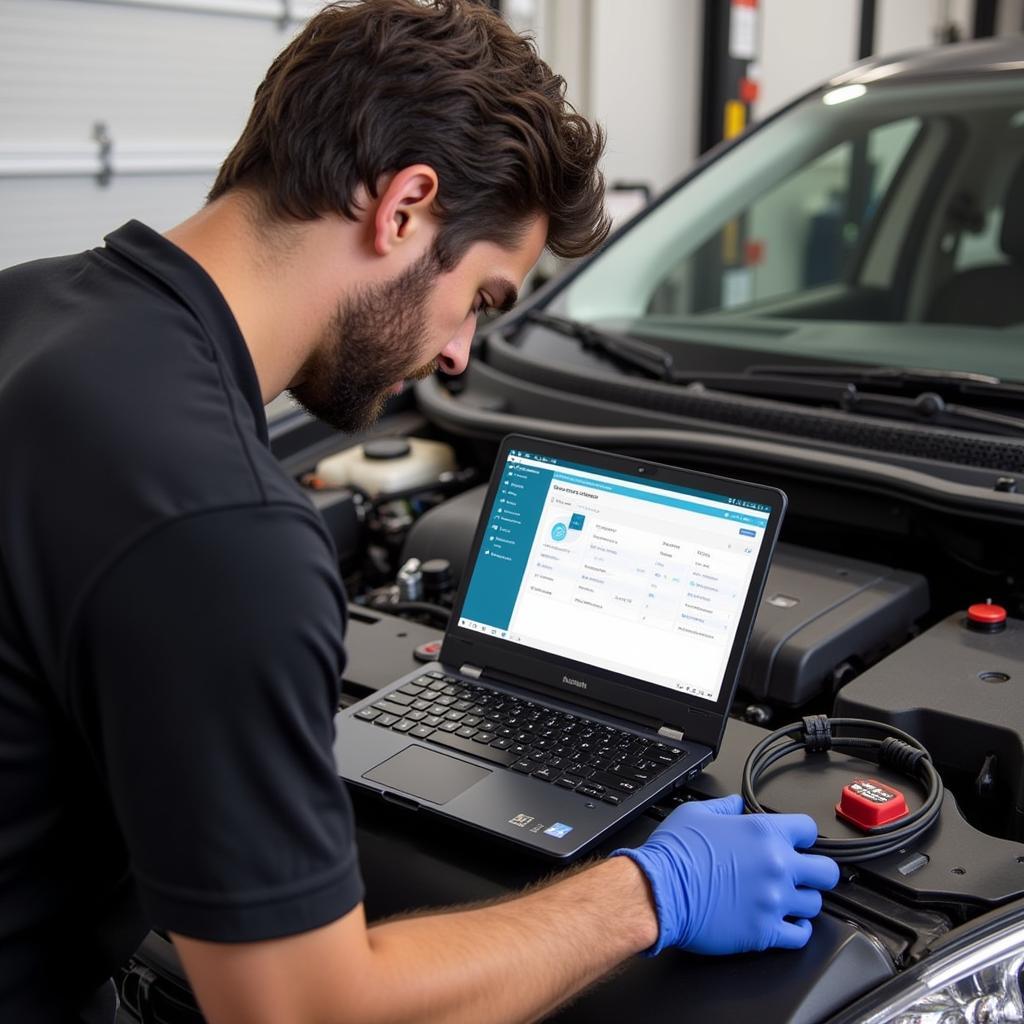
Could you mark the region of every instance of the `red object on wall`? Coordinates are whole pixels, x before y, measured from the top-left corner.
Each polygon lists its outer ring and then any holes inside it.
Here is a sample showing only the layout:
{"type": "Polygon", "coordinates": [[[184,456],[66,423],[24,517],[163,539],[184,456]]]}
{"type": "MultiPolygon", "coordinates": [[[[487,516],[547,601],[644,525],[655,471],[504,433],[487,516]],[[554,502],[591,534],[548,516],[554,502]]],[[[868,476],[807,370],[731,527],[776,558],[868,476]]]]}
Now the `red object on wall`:
{"type": "Polygon", "coordinates": [[[758,239],[748,239],[744,244],[744,265],[749,267],[759,265],[764,262],[765,249],[765,245],[763,241],[758,239]]]}
{"type": "Polygon", "coordinates": [[[739,86],[739,99],[746,104],[750,105],[756,102],[759,94],[759,87],[757,82],[745,76],[740,79],[739,86]]]}

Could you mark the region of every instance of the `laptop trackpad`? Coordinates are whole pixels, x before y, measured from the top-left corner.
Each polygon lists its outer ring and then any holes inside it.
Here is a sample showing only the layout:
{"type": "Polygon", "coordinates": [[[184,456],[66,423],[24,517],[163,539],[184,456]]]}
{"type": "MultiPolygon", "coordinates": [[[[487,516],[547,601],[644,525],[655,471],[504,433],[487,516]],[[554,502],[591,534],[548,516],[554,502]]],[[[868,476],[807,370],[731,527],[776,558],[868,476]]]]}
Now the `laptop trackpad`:
{"type": "Polygon", "coordinates": [[[432,751],[413,744],[367,772],[362,777],[382,785],[420,798],[436,804],[444,804],[489,775],[490,771],[452,757],[432,751]]]}

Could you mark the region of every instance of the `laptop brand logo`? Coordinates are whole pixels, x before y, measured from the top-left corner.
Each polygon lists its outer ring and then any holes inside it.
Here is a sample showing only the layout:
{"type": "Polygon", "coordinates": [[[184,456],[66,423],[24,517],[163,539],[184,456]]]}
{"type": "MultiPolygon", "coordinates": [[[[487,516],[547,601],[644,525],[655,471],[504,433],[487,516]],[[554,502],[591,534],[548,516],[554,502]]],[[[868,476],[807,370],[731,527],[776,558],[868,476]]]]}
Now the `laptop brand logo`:
{"type": "Polygon", "coordinates": [[[588,689],[588,684],[584,681],[563,675],[562,679],[563,683],[582,689],[588,689]]]}

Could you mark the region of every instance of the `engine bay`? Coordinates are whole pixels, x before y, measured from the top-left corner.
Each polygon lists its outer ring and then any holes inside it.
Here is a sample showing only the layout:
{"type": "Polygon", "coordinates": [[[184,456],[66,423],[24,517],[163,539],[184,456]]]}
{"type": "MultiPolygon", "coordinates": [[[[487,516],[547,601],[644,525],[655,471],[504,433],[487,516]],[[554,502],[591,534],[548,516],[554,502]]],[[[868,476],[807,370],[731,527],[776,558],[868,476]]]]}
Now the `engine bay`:
{"type": "MultiPolygon", "coordinates": [[[[736,792],[745,757],[766,731],[813,714],[852,716],[885,722],[911,732],[929,749],[947,790],[939,824],[914,851],[849,868],[830,904],[840,916],[855,920],[886,946],[896,963],[910,964],[931,940],[980,914],[1024,895],[1024,732],[1016,687],[1024,675],[1024,624],[1017,580],[962,557],[966,545],[982,551],[992,538],[941,513],[901,531],[881,530],[869,519],[851,528],[850,515],[831,517],[826,487],[823,511],[812,517],[798,494],[783,530],[753,630],[719,760],[678,799],[736,792]],[[991,632],[967,627],[967,607],[988,601],[1007,612],[1003,626],[991,632]],[[954,549],[937,541],[943,530],[960,530],[954,549]]],[[[452,436],[410,412],[384,420],[372,436],[350,439],[341,452],[306,445],[283,460],[324,516],[334,538],[349,598],[347,699],[355,700],[437,654],[471,545],[496,447],[488,440],[452,436]]],[[[922,799],[913,786],[875,765],[833,754],[828,771],[788,763],[766,780],[767,798],[775,810],[806,810],[840,835],[854,832],[830,812],[845,778],[858,771],[903,789],[912,807],[922,799]]]]}

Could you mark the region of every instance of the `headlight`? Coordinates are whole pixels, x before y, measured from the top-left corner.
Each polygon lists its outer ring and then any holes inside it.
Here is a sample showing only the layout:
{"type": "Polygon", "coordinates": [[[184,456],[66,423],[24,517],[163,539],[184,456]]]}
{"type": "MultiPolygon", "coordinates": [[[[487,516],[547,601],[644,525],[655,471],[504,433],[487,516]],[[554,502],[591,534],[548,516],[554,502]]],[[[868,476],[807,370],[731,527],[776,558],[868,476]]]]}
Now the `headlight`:
{"type": "Polygon", "coordinates": [[[961,939],[955,939],[937,949],[929,958],[834,1018],[835,1024],[857,1021],[861,1024],[1010,1024],[1024,1021],[1024,1004],[1020,976],[1024,961],[1024,916],[1017,908],[1011,920],[993,921],[961,939]]]}

